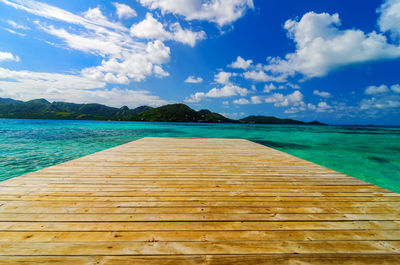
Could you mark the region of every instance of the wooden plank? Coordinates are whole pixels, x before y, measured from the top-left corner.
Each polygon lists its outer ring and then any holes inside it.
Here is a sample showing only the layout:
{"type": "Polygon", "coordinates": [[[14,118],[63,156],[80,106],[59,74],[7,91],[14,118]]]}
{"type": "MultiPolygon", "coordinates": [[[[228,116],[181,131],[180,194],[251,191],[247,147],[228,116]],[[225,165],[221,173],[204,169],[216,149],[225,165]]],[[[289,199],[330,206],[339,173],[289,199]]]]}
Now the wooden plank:
{"type": "Polygon", "coordinates": [[[296,254],[274,255],[264,255],[192,255],[174,256],[170,255],[166,256],[82,256],[51,256],[37,256],[33,257],[21,256],[0,256],[0,263],[6,265],[22,264],[25,265],[46,264],[75,265],[91,265],[95,264],[110,265],[130,265],[134,264],[143,265],[157,265],[161,264],[178,265],[229,265],[233,264],[244,265],[281,265],[304,264],[344,265],[362,264],[367,265],[375,265],[379,264],[390,265],[398,265],[400,262],[400,257],[397,255],[370,255],[330,254],[318,255],[296,254]]]}
{"type": "Polygon", "coordinates": [[[245,140],[217,139],[144,138],[136,141],[2,182],[0,186],[0,264],[370,264],[400,264],[400,195],[290,155],[245,140]]]}
{"type": "Polygon", "coordinates": [[[46,243],[32,242],[0,242],[0,255],[27,255],[31,256],[40,255],[79,255],[161,255],[165,254],[174,255],[201,255],[258,254],[271,254],[298,253],[303,254],[326,253],[367,254],[400,254],[400,241],[305,241],[289,241],[285,242],[279,241],[274,242],[264,241],[261,245],[259,241],[249,241],[209,242],[205,241],[203,242],[75,242],[71,243],[55,242],[46,243]]]}
{"type": "Polygon", "coordinates": [[[313,213],[309,214],[305,213],[264,213],[266,214],[253,213],[249,214],[245,213],[193,213],[189,214],[185,213],[145,213],[119,214],[103,213],[99,214],[79,213],[72,214],[70,213],[53,214],[43,213],[0,213],[0,222],[7,222],[11,221],[20,222],[34,221],[53,222],[139,222],[156,220],[164,222],[200,221],[277,221],[393,221],[400,220],[400,213],[392,214],[385,213],[373,214],[351,214],[313,213]]]}
{"type": "Polygon", "coordinates": [[[157,221],[147,222],[46,222],[42,221],[38,222],[28,222],[0,222],[0,231],[187,231],[227,231],[227,233],[233,230],[257,231],[262,230],[266,231],[269,230],[378,230],[396,230],[400,229],[400,221],[330,221],[308,222],[303,221],[295,222],[291,221],[275,222],[245,221],[234,221],[228,222],[224,221],[212,222],[208,221],[186,222],[161,222],[157,221]]]}
{"type": "Polygon", "coordinates": [[[126,232],[122,231],[102,232],[76,232],[72,231],[68,232],[45,232],[41,231],[31,232],[13,232],[9,231],[5,232],[0,232],[0,241],[5,242],[51,242],[57,239],[57,242],[115,242],[119,241],[130,242],[199,242],[252,241],[324,241],[328,238],[333,238],[340,241],[357,241],[380,240],[388,240],[392,241],[400,239],[400,231],[396,230],[380,230],[358,231],[334,230],[336,231],[323,230],[319,231],[305,230],[303,231],[289,230],[283,231],[231,231],[227,233],[223,231],[155,231],[151,233],[144,231],[126,232]]]}
{"type": "Polygon", "coordinates": [[[178,213],[183,214],[206,213],[222,213],[251,214],[263,214],[267,213],[284,214],[314,214],[318,213],[323,214],[333,213],[350,214],[358,214],[362,213],[367,214],[389,214],[400,213],[400,208],[376,207],[367,207],[363,208],[355,207],[282,207],[279,208],[275,207],[264,208],[266,207],[118,207],[120,208],[114,207],[72,207],[66,208],[61,206],[59,207],[49,204],[46,206],[33,206],[30,204],[27,205],[19,203],[18,205],[3,205],[1,209],[3,213],[13,214],[14,213],[23,213],[27,214],[34,213],[38,214],[41,213],[54,214],[67,213],[108,214],[132,214],[143,213],[174,214],[178,213]]]}

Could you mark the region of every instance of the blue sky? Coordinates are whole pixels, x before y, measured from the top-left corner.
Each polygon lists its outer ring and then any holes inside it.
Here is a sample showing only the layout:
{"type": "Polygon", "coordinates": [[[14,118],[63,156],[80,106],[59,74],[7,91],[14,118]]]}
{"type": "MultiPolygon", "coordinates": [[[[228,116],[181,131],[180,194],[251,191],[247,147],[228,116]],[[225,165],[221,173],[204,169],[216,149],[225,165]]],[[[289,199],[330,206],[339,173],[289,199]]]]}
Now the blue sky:
{"type": "Polygon", "coordinates": [[[206,108],[233,118],[239,118],[249,115],[268,115],[293,118],[309,121],[316,120],[334,124],[367,124],[400,125],[400,0],[369,1],[343,0],[333,1],[307,0],[302,1],[286,0],[274,1],[252,0],[189,0],[67,1],[0,0],[0,96],[24,100],[44,98],[50,101],[64,101],[80,103],[100,103],[117,107],[125,105],[133,108],[142,105],[158,106],[170,103],[185,103],[197,110],[206,108]]]}

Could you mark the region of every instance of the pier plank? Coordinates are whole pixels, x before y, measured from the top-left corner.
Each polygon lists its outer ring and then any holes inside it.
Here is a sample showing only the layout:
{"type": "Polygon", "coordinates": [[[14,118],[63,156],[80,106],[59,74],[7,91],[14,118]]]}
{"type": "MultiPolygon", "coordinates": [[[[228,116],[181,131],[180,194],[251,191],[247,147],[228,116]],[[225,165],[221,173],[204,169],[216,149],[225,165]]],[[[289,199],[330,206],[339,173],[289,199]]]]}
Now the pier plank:
{"type": "Polygon", "coordinates": [[[228,139],[144,138],[133,142],[11,179],[0,183],[0,264],[280,264],[400,264],[400,195],[285,153],[246,140],[228,139]]]}

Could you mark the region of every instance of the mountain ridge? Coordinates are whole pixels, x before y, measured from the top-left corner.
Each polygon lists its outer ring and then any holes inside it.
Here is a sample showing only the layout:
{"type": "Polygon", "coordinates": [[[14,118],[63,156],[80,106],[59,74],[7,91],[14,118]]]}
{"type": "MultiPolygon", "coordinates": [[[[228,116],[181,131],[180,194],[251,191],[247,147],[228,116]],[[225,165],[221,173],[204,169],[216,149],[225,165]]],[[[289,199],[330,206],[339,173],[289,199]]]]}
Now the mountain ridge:
{"type": "Polygon", "coordinates": [[[155,108],[147,106],[142,106],[132,109],[125,106],[120,108],[112,107],[96,103],[81,104],[64,102],[50,102],[45,99],[38,99],[30,100],[25,102],[8,98],[0,98],[0,118],[50,119],[69,120],[103,120],[126,121],[143,121],[166,122],[196,122],[219,123],[240,123],[263,124],[291,124],[314,125],[324,125],[318,121],[310,122],[306,122],[289,119],[282,119],[271,116],[257,116],[253,115],[242,119],[236,120],[230,119],[220,114],[204,109],[197,111],[184,104],[170,104],[155,108]]]}

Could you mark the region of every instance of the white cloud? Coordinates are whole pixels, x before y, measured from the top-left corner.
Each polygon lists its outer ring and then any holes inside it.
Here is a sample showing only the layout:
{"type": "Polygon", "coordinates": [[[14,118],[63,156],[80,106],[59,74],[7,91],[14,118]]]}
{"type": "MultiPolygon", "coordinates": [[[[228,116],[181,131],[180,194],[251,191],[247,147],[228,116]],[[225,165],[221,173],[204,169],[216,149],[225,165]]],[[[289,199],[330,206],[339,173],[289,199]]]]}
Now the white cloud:
{"type": "Polygon", "coordinates": [[[101,21],[107,23],[108,23],[108,19],[103,15],[99,7],[95,7],[97,8],[90,8],[85,12],[83,13],[84,17],[90,20],[91,21],[101,21]]]}
{"type": "Polygon", "coordinates": [[[334,111],[332,105],[331,107],[328,103],[324,102],[319,102],[316,109],[314,110],[317,112],[332,112],[334,111]]]}
{"type": "Polygon", "coordinates": [[[307,106],[308,109],[312,110],[316,110],[316,106],[310,103],[308,103],[307,106]]]}
{"type": "Polygon", "coordinates": [[[133,40],[129,34],[129,30],[119,23],[111,22],[104,16],[99,8],[92,8],[83,13],[82,17],[52,6],[34,1],[22,1],[11,5],[31,13],[52,19],[79,25],[77,29],[71,27],[65,28],[60,28],[37,21],[35,23],[38,27],[47,33],[55,36],[64,41],[66,46],[69,48],[102,57],[103,59],[100,65],[86,68],[81,71],[82,76],[109,83],[127,84],[132,80],[137,81],[141,81],[150,76],[162,77],[170,75],[161,66],[170,60],[170,49],[164,45],[161,41],[156,40],[145,43],[133,40]],[[41,11],[36,7],[42,7],[41,11]],[[71,33],[75,31],[79,33],[71,33]]]}
{"type": "Polygon", "coordinates": [[[60,74],[52,73],[39,72],[25,71],[15,71],[0,67],[0,79],[8,79],[11,81],[0,81],[1,87],[7,90],[16,90],[20,89],[35,90],[55,88],[56,89],[68,89],[72,88],[89,89],[104,87],[105,83],[87,78],[77,75],[60,74]]]}
{"type": "Polygon", "coordinates": [[[391,86],[391,90],[396,93],[400,93],[400,84],[396,84],[391,86]]]}
{"type": "Polygon", "coordinates": [[[229,97],[238,95],[242,96],[246,96],[249,93],[247,89],[231,84],[227,84],[221,88],[214,88],[209,91],[206,95],[208,97],[212,98],[229,97]]]}
{"type": "Polygon", "coordinates": [[[156,41],[148,43],[145,50],[137,53],[132,52],[125,54],[122,59],[114,58],[107,60],[103,60],[101,66],[86,68],[82,70],[82,75],[100,80],[109,74],[116,76],[116,79],[112,78],[108,80],[114,83],[128,84],[130,80],[140,81],[144,80],[147,76],[154,75],[157,77],[162,77],[170,75],[162,69],[160,65],[169,61],[170,55],[170,49],[164,45],[161,41],[156,40],[156,41]]]}
{"type": "Polygon", "coordinates": [[[224,26],[233,22],[244,15],[245,11],[249,8],[254,8],[253,0],[138,0],[142,5],[147,7],[152,10],[159,9],[164,13],[171,13],[184,16],[188,20],[204,20],[216,23],[220,26],[224,26]]]}
{"type": "Polygon", "coordinates": [[[202,92],[197,92],[194,94],[190,95],[190,97],[185,99],[184,101],[190,103],[197,103],[207,98],[206,93],[202,92]]]}
{"type": "Polygon", "coordinates": [[[172,31],[173,35],[173,40],[189,45],[189,46],[194,47],[197,41],[202,40],[206,38],[206,33],[203,31],[195,32],[188,30],[182,29],[181,25],[179,23],[175,23],[170,26],[170,30],[172,31]]]}
{"type": "Polygon", "coordinates": [[[203,82],[203,78],[200,77],[190,76],[183,82],[187,83],[191,83],[196,84],[201,83],[203,82]]]}
{"type": "MultiPolygon", "coordinates": [[[[277,86],[272,83],[268,84],[265,84],[263,92],[265,93],[269,93],[274,90],[282,89],[286,89],[286,87],[282,85],[277,86]]],[[[297,86],[296,89],[298,89],[297,86]]]]}
{"type": "Polygon", "coordinates": [[[363,99],[360,104],[360,108],[361,110],[380,109],[388,109],[399,108],[400,106],[400,97],[398,96],[387,96],[385,97],[373,97],[369,99],[363,99]]]}
{"type": "Polygon", "coordinates": [[[264,88],[263,92],[264,90],[264,93],[269,93],[273,90],[275,90],[278,88],[272,83],[268,84],[265,84],[264,88]]]}
{"type": "Polygon", "coordinates": [[[21,59],[17,56],[14,56],[12,53],[8,52],[1,52],[0,50],[0,62],[5,61],[14,61],[19,62],[20,60],[21,59]]]}
{"type": "Polygon", "coordinates": [[[366,95],[371,95],[371,98],[365,98],[361,100],[360,105],[360,110],[383,110],[387,109],[388,110],[398,108],[400,107],[400,84],[395,84],[390,87],[384,84],[379,86],[371,86],[366,89],[365,92],[366,95]]]}
{"type": "Polygon", "coordinates": [[[250,104],[251,102],[249,100],[242,98],[238,99],[233,101],[234,104],[243,105],[250,104]]]}
{"type": "Polygon", "coordinates": [[[279,93],[275,93],[272,95],[266,98],[265,101],[267,103],[274,103],[275,108],[276,107],[286,107],[291,105],[295,106],[304,105],[303,99],[304,97],[302,93],[300,91],[296,90],[291,94],[285,96],[285,95],[279,93]]]}
{"type": "Polygon", "coordinates": [[[251,103],[254,104],[261,104],[263,102],[261,97],[259,96],[252,96],[251,99],[251,103]]]}
{"type": "Polygon", "coordinates": [[[170,75],[163,69],[162,65],[170,61],[170,49],[162,43],[159,39],[172,39],[193,46],[197,40],[205,37],[203,32],[192,32],[182,29],[179,24],[174,24],[170,26],[171,31],[164,30],[163,26],[150,15],[146,17],[147,21],[158,23],[161,25],[159,32],[149,31],[149,38],[155,39],[147,42],[136,40],[130,36],[129,29],[118,22],[109,21],[102,13],[99,7],[89,9],[80,16],[50,5],[31,0],[1,0],[5,3],[18,9],[49,19],[65,22],[69,24],[64,28],[56,27],[50,24],[38,21],[34,21],[37,27],[47,33],[57,37],[62,40],[67,48],[76,50],[102,57],[101,65],[86,68],[81,71],[81,76],[108,83],[127,84],[132,80],[137,82],[145,80],[148,76],[162,77],[170,75]]]}
{"type": "Polygon", "coordinates": [[[12,34],[19,35],[17,36],[25,37],[26,35],[26,34],[18,32],[8,28],[3,28],[3,29],[12,34]]]}
{"type": "Polygon", "coordinates": [[[329,92],[323,91],[315,90],[314,89],[313,94],[323,98],[330,98],[332,96],[329,92]]]}
{"type": "Polygon", "coordinates": [[[119,107],[126,105],[130,107],[136,107],[142,105],[147,105],[158,106],[168,103],[156,96],[152,95],[147,91],[140,91],[114,88],[109,90],[104,90],[106,83],[77,75],[26,71],[14,71],[0,67],[0,79],[5,79],[9,81],[0,81],[0,85],[3,89],[0,93],[0,97],[8,97],[21,100],[28,100],[45,97],[48,101],[64,101],[78,103],[98,103],[105,104],[110,106],[119,107]]]}
{"type": "Polygon", "coordinates": [[[220,114],[231,119],[238,119],[244,117],[246,114],[243,112],[239,112],[241,113],[222,113],[220,114]]]}
{"type": "Polygon", "coordinates": [[[400,47],[389,43],[384,35],[379,33],[373,32],[367,34],[360,30],[355,29],[343,30],[339,28],[341,24],[338,14],[331,15],[326,13],[317,14],[313,12],[309,12],[302,17],[300,21],[290,20],[286,21],[284,28],[288,31],[288,35],[296,44],[296,52],[287,54],[284,59],[278,57],[274,58],[269,58],[269,64],[264,67],[264,70],[280,77],[292,76],[298,73],[310,78],[324,76],[331,71],[347,65],[369,62],[380,60],[394,59],[400,57],[400,47]]]}
{"type": "Polygon", "coordinates": [[[290,108],[285,110],[284,113],[287,114],[292,114],[297,113],[301,110],[300,109],[296,107],[292,107],[290,108]]]}
{"type": "Polygon", "coordinates": [[[378,86],[370,86],[365,90],[365,94],[370,95],[378,94],[383,93],[389,92],[389,88],[385,85],[382,85],[378,86]]]}
{"type": "Polygon", "coordinates": [[[259,96],[252,96],[250,99],[250,100],[243,98],[238,99],[233,101],[234,104],[242,105],[253,104],[259,104],[263,103],[263,101],[261,97],[259,96]]]}
{"type": "Polygon", "coordinates": [[[220,84],[231,84],[230,79],[233,75],[233,73],[221,71],[222,72],[220,72],[214,76],[215,83],[216,82],[220,84]]]}
{"type": "Polygon", "coordinates": [[[179,23],[175,23],[170,26],[171,31],[167,31],[164,26],[158,21],[149,13],[147,13],[146,18],[142,21],[137,24],[133,24],[130,30],[131,35],[140,38],[146,39],[169,40],[174,40],[189,45],[193,47],[198,40],[204,39],[206,35],[204,31],[197,32],[193,32],[189,30],[183,30],[179,23]]]}
{"type": "Polygon", "coordinates": [[[400,40],[400,1],[398,0],[385,0],[384,2],[378,10],[380,14],[380,16],[378,20],[378,25],[381,31],[384,32],[390,31],[392,39],[396,40],[400,40]]]}
{"type": "Polygon", "coordinates": [[[215,98],[230,97],[239,95],[241,96],[245,96],[250,92],[246,89],[233,84],[227,84],[220,88],[214,88],[210,90],[206,93],[202,92],[198,92],[194,94],[190,95],[190,97],[185,99],[186,102],[195,103],[199,102],[204,99],[209,98],[215,98]]]}
{"type": "Polygon", "coordinates": [[[114,2],[113,3],[114,7],[115,6],[118,18],[121,19],[128,19],[134,17],[138,16],[137,15],[136,11],[129,6],[125,4],[114,2]]]}
{"type": "Polygon", "coordinates": [[[29,27],[22,25],[12,20],[7,20],[7,23],[15,29],[17,29],[28,30],[29,28],[29,27]]]}
{"type": "Polygon", "coordinates": [[[131,35],[139,38],[164,40],[172,38],[171,33],[166,31],[163,25],[157,20],[153,17],[151,13],[147,13],[145,19],[137,24],[132,25],[130,29],[130,31],[131,35]]]}
{"type": "MultiPolygon", "coordinates": [[[[35,15],[49,19],[61,21],[72,24],[79,25],[92,30],[102,31],[102,28],[108,28],[116,30],[120,30],[124,31],[127,30],[125,27],[118,23],[114,23],[107,20],[101,19],[97,20],[97,19],[92,20],[85,17],[80,16],[48,4],[32,0],[0,0],[4,3],[17,9],[25,11],[35,15]]],[[[94,13],[98,12],[96,9],[94,13]]]]}
{"type": "Polygon", "coordinates": [[[260,70],[254,70],[250,71],[243,73],[243,76],[247,79],[249,79],[258,82],[263,82],[274,81],[275,79],[274,77],[267,75],[264,71],[260,70]]]}
{"type": "Polygon", "coordinates": [[[238,56],[236,60],[237,61],[231,62],[233,63],[229,65],[229,67],[237,69],[241,69],[245,70],[249,68],[251,65],[253,61],[251,60],[244,60],[242,57],[238,56]]]}

